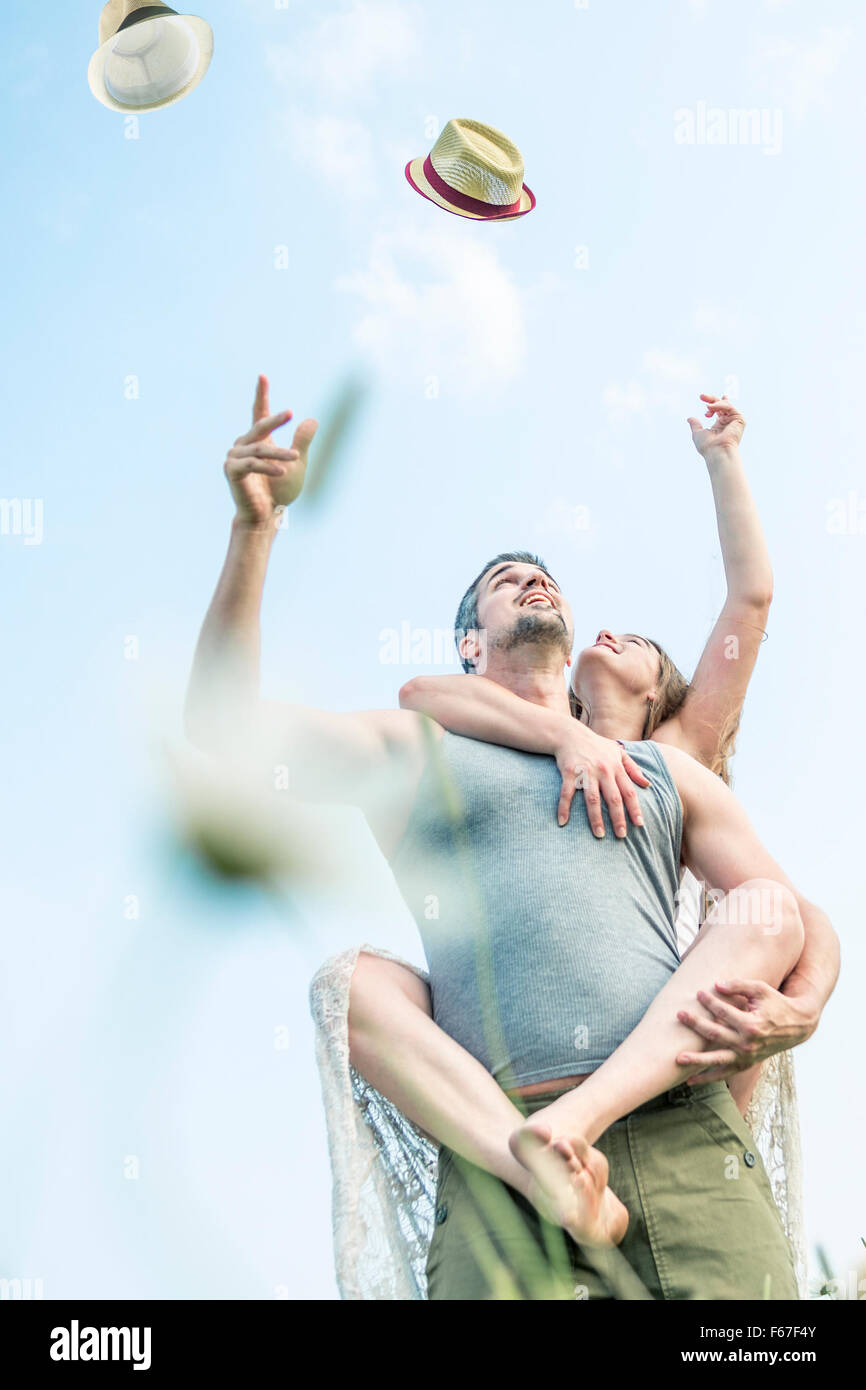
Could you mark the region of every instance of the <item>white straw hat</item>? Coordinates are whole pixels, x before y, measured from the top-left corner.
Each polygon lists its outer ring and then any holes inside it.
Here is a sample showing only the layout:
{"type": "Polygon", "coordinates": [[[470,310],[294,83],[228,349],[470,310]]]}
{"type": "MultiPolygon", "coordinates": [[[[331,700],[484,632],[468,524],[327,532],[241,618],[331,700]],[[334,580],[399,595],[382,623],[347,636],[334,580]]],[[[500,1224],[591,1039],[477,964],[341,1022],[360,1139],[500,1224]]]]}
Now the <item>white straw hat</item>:
{"type": "Polygon", "coordinates": [[[200,82],[210,63],[213,51],[213,35],[210,26],[202,18],[177,12],[164,4],[141,4],[139,0],[108,0],[101,13],[99,25],[99,47],[90,60],[88,79],[92,93],[103,104],[115,110],[135,112],[160,108],[181,100],[200,82]]]}
{"type": "Polygon", "coordinates": [[[478,220],[510,220],[524,215],[536,205],[536,198],[523,182],[524,164],[520,150],[500,130],[470,119],[455,119],[448,122],[427,157],[416,158],[407,164],[405,174],[410,184],[422,195],[453,214],[478,220]]]}

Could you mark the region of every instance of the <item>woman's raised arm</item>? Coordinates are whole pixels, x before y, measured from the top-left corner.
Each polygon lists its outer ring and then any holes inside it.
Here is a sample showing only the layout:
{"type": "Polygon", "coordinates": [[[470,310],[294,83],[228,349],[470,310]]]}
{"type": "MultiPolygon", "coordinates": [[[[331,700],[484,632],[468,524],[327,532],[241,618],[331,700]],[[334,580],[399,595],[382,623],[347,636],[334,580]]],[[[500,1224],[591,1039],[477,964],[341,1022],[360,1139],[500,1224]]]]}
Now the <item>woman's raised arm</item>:
{"type": "Polygon", "coordinates": [[[659,726],[653,736],[660,741],[677,745],[711,768],[726,741],[734,735],[764,632],[772,594],[773,576],[764,535],[738,448],[745,426],[744,418],[725,397],[701,396],[714,423],[708,427],[695,418],[689,419],[694,444],[706,462],[712,486],[728,594],[700,658],[683,705],[674,716],[659,726]]]}

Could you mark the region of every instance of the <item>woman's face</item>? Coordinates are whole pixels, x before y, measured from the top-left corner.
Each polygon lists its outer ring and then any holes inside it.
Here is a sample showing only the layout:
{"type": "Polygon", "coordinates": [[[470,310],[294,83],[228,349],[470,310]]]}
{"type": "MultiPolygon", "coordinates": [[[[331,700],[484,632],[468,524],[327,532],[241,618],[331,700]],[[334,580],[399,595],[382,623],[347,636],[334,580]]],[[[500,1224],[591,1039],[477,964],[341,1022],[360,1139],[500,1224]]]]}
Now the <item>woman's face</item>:
{"type": "Polygon", "coordinates": [[[616,634],[602,628],[593,644],[579,653],[572,678],[572,688],[578,697],[582,695],[592,703],[603,692],[616,689],[644,700],[649,696],[655,697],[660,668],[660,658],[657,650],[648,640],[633,633],[616,634]]]}

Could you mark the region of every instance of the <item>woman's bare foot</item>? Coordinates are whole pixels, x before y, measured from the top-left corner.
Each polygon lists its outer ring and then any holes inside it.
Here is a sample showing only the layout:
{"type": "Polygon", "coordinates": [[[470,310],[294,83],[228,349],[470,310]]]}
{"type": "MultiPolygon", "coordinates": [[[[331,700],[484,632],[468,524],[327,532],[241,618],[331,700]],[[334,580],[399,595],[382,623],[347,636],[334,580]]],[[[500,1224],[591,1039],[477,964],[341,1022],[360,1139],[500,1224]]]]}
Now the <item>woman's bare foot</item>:
{"type": "Polygon", "coordinates": [[[542,1122],[529,1120],[512,1134],[508,1142],[512,1154],[529,1172],[533,1181],[528,1196],[544,1217],[564,1228],[578,1244],[601,1246],[618,1245],[625,1235],[629,1220],[627,1209],[607,1185],[610,1166],[605,1156],[580,1137],[554,1139],[550,1126],[542,1122]]]}

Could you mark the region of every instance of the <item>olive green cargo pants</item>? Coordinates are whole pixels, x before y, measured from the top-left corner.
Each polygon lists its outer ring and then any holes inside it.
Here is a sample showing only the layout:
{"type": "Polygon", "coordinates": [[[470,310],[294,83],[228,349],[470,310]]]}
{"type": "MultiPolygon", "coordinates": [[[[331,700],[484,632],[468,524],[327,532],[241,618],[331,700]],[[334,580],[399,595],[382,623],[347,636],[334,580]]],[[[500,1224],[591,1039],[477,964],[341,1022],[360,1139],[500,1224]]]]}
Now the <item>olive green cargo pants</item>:
{"type": "MultiPolygon", "coordinates": [[[[798,1300],[792,1254],[754,1138],[723,1081],[693,1087],[683,1084],[642,1106],[609,1128],[596,1145],[610,1161],[609,1185],[630,1212],[628,1233],[615,1251],[584,1251],[560,1229],[547,1223],[519,1193],[444,1147],[440,1150],[434,1230],[427,1263],[428,1297],[435,1300],[651,1298],[669,1300],[798,1300]]],[[[550,1095],[523,1098],[530,1113],[549,1103],[550,1095]]]]}

